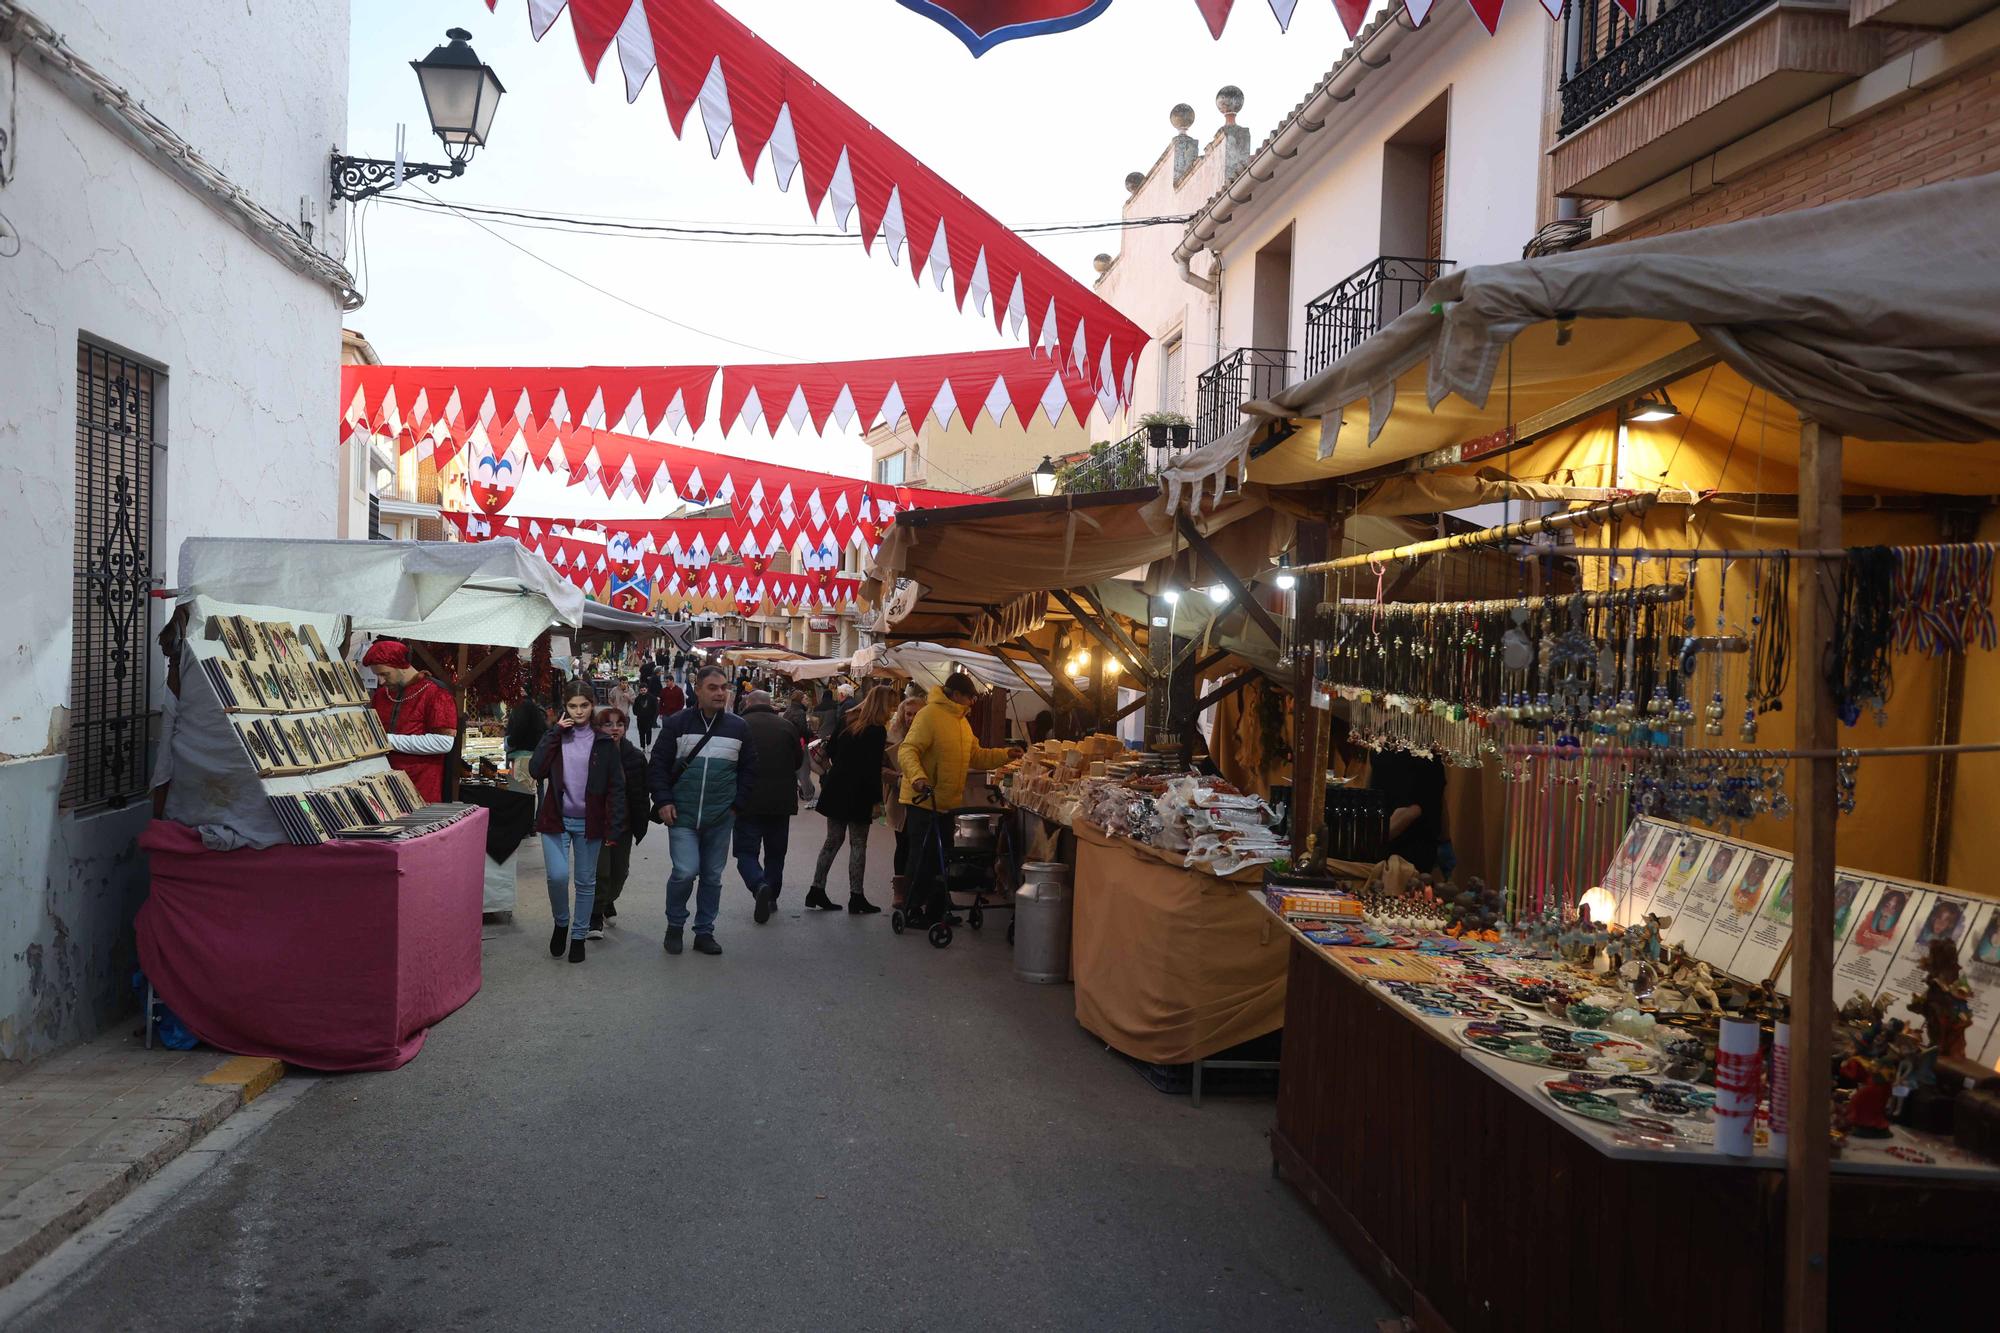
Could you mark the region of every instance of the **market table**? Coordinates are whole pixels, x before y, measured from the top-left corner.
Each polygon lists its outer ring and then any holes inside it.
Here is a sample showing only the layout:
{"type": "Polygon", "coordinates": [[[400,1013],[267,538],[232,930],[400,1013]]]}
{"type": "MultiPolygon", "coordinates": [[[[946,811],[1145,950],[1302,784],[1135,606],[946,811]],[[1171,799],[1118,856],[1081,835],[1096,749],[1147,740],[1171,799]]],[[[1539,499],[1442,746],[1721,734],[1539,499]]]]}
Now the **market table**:
{"type": "Polygon", "coordinates": [[[160,998],[203,1040],[232,1053],[271,1057],[319,1071],[396,1069],[418,1054],[430,1027],[470,1000],[481,985],[481,911],[487,812],[477,809],[447,827],[422,837],[390,841],[337,840],[320,845],[210,851],[188,825],[155,820],[139,838],[150,862],[151,888],[136,922],[141,965],[160,998]]]}
{"type": "Polygon", "coordinates": [[[1199,1061],[1280,1028],[1284,1024],[1288,937],[1244,890],[1261,879],[1261,868],[1229,881],[1179,864],[1179,856],[1120,838],[1078,819],[1073,826],[1076,848],[1072,960],[1078,1022],[1121,1053],[1152,1064],[1175,1065],[1199,1061]]]}
{"type": "MultiPolygon", "coordinates": [[[[1286,926],[1291,958],[1285,1017],[1286,1047],[1271,1145],[1275,1165],[1389,1298],[1429,1330],[1776,1330],[1781,1322],[1785,1177],[1782,1156],[1764,1148],[1748,1159],[1620,1146],[1609,1128],[1565,1113],[1539,1094],[1537,1084],[1551,1072],[1468,1049],[1442,1020],[1422,1019],[1286,926]]],[[[1855,1142],[1833,1169],[1830,1295],[1840,1328],[1953,1327],[1971,1310],[1991,1311],[1974,1275],[2000,1254],[2000,1169],[1942,1159],[1933,1166],[1906,1166],[1855,1142]]]]}

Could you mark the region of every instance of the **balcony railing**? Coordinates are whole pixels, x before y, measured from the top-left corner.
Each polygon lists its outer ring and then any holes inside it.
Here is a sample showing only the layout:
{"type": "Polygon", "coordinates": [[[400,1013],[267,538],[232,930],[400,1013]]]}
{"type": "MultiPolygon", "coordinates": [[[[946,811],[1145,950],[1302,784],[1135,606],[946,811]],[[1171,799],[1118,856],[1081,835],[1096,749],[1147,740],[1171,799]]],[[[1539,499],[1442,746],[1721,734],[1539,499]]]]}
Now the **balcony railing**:
{"type": "Polygon", "coordinates": [[[1427,286],[1452,265],[1452,260],[1380,256],[1312,301],[1306,306],[1306,350],[1303,377],[1309,378],[1348,353],[1419,301],[1427,286]]]}
{"type": "Polygon", "coordinates": [[[1142,427],[1120,441],[1093,448],[1090,457],[1058,470],[1058,489],[1066,495],[1139,488],[1149,485],[1160,469],[1163,451],[1155,451],[1149,447],[1149,432],[1142,427]]]}
{"type": "Polygon", "coordinates": [[[1615,0],[1571,0],[1567,11],[1569,63],[1560,89],[1561,109],[1558,135],[1569,135],[1605,113],[1684,58],[1706,46],[1754,14],[1769,8],[1773,0],[1638,0],[1636,14],[1628,16],[1615,0]]]}
{"type": "Polygon", "coordinates": [[[1292,355],[1289,349],[1245,347],[1232,352],[1199,374],[1197,382],[1197,415],[1194,423],[1196,444],[1205,444],[1228,433],[1241,422],[1240,405],[1253,399],[1270,397],[1289,383],[1292,355]]]}

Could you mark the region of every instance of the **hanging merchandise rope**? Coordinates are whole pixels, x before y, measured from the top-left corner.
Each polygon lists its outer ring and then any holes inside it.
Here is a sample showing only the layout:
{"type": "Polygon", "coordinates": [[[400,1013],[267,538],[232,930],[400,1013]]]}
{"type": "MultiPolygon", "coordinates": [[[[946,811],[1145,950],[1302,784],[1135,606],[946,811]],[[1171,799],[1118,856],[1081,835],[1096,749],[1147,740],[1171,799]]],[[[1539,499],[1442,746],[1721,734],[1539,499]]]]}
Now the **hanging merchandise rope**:
{"type": "MultiPolygon", "coordinates": [[[[1641,494],[1549,516],[1509,523],[1496,527],[1297,566],[1294,573],[1299,575],[1365,567],[1478,547],[1502,545],[1523,538],[1605,523],[1620,516],[1642,514],[1659,502],[1659,495],[1641,494]]],[[[1578,554],[1566,548],[1550,553],[1566,555],[1578,554]]]]}

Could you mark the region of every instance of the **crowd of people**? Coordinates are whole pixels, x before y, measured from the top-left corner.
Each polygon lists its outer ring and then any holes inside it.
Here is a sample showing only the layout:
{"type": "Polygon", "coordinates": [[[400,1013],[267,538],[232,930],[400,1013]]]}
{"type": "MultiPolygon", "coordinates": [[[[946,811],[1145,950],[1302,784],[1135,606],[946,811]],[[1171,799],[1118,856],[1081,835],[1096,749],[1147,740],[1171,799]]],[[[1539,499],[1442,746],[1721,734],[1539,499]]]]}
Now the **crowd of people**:
{"type": "Polygon", "coordinates": [[[1020,751],[977,745],[967,716],[980,694],[971,677],[956,672],[932,689],[839,682],[812,694],[772,673],[701,664],[690,655],[663,651],[642,663],[637,678],[612,681],[606,704],[586,678],[567,684],[553,724],[533,700],[523,700],[508,717],[506,746],[538,786],[535,828],[541,837],[553,916],[550,955],[581,964],[590,941],[614,927],[635,844],[656,824],[665,827],[671,864],[666,897],[665,952],[721,955],[716,929],[725,872],[732,856],[760,926],[775,914],[783,891],[792,819],[807,805],[827,821],[803,905],[808,910],[867,916],[884,910],[865,893],[869,826],[880,816],[896,831],[891,903],[920,928],[951,913],[934,841],[950,836],[938,817],[962,802],[968,772],[998,767],[1020,751]],[[828,894],[828,881],[843,846],[848,848],[845,902],[828,894]]]}

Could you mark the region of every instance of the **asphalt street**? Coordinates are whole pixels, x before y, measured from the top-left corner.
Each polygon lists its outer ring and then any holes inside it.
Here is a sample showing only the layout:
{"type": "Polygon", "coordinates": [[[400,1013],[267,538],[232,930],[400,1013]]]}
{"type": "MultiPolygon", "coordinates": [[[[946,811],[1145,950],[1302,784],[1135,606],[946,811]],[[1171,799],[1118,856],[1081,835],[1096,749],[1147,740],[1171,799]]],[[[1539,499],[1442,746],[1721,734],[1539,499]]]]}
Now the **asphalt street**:
{"type": "MultiPolygon", "coordinates": [[[[1388,1309],[1268,1165],[1269,1096],[1209,1097],[1201,1109],[1156,1091],[1074,1022],[1072,989],[1014,980],[1003,918],[939,951],[916,935],[893,937],[887,920],[800,911],[823,822],[800,815],[780,914],[760,928],[734,868],[726,876],[720,958],[662,952],[666,840],[656,832],[638,849],[618,928],[579,967],[547,956],[550,915],[536,854],[524,865],[516,924],[486,927],[483,992],[434,1031],[416,1060],[394,1073],[330,1077],[22,1319],[23,1329],[1092,1329],[1370,1329],[1388,1309]]],[[[875,828],[870,893],[886,902],[890,834],[875,828]]]]}

